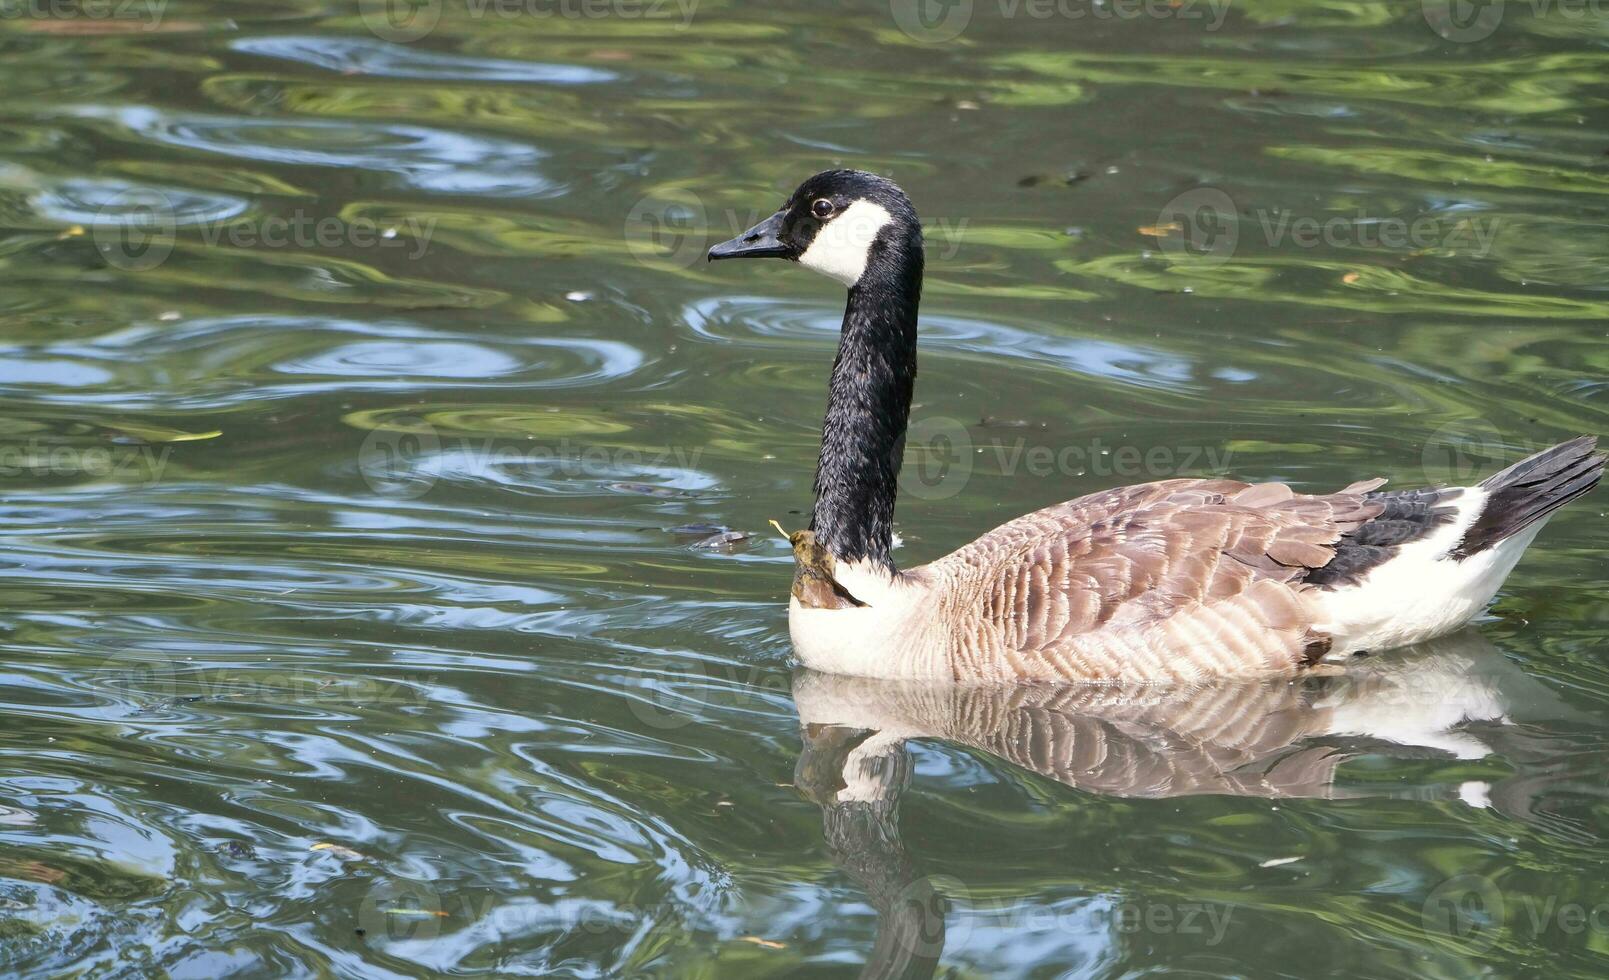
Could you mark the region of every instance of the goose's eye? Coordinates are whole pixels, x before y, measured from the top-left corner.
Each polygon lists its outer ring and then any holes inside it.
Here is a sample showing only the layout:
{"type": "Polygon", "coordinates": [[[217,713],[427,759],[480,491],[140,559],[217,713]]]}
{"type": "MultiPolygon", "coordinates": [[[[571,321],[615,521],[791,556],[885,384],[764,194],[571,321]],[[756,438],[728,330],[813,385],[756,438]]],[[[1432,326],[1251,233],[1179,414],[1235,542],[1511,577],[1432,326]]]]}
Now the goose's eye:
{"type": "Polygon", "coordinates": [[[817,199],[811,206],[814,216],[821,219],[825,219],[833,213],[834,209],[832,202],[826,199],[817,199]]]}

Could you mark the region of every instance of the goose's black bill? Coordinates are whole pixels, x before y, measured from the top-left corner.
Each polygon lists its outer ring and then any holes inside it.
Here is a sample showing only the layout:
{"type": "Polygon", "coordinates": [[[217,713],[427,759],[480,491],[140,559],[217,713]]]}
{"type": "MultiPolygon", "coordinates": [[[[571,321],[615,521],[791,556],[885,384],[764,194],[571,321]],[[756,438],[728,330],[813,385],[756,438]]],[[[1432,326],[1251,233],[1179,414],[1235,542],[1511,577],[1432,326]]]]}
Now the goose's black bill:
{"type": "Polygon", "coordinates": [[[779,237],[783,229],[784,213],[779,211],[736,237],[711,247],[708,253],[708,261],[738,258],[790,257],[793,252],[779,237]]]}

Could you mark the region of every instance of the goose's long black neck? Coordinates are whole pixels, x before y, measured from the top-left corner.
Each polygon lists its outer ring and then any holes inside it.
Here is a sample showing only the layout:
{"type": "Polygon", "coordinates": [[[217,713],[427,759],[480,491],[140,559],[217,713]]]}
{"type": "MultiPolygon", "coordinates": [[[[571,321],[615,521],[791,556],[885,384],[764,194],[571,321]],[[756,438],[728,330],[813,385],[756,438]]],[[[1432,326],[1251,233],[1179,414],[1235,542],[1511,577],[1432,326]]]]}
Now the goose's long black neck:
{"type": "Polygon", "coordinates": [[[814,488],[816,497],[811,524],[818,540],[841,561],[871,560],[892,572],[892,525],[897,483],[916,374],[917,319],[923,266],[920,238],[875,243],[865,272],[849,293],[839,347],[832,371],[820,458],[814,488]]]}

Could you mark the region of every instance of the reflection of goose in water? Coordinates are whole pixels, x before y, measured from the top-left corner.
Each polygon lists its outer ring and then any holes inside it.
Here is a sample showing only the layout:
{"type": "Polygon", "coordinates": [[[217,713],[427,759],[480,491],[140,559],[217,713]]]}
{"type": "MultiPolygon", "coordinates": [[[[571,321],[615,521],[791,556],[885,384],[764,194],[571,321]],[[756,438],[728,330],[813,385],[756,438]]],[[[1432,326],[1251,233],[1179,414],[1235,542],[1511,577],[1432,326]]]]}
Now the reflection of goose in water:
{"type": "Polygon", "coordinates": [[[1577,838],[1583,831],[1545,810],[1542,795],[1569,773],[1549,774],[1546,759],[1560,755],[1560,746],[1534,723],[1584,719],[1502,656],[1483,636],[1471,629],[1391,657],[1356,660],[1342,675],[1285,680],[1218,681],[1179,688],[1132,686],[1053,686],[975,687],[874,680],[802,670],[793,678],[804,743],[796,771],[797,786],[823,809],[826,840],[835,861],[867,890],[879,914],[878,940],[863,976],[930,976],[944,945],[944,903],[904,847],[898,828],[898,802],[913,770],[906,740],[936,738],[972,748],[1082,791],[1125,797],[1169,797],[1201,794],[1325,798],[1371,795],[1334,784],[1338,766],[1365,751],[1402,758],[1480,758],[1496,752],[1534,772],[1497,783],[1468,782],[1436,792],[1577,838]]]}

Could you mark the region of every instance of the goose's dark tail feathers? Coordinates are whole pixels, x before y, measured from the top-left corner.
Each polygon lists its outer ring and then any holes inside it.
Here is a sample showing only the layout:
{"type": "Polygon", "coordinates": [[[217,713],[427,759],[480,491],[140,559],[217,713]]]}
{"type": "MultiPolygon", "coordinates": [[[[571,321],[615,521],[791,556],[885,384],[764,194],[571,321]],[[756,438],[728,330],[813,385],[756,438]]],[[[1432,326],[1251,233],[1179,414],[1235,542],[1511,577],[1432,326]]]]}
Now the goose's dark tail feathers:
{"type": "Polygon", "coordinates": [[[1451,557],[1461,559],[1482,552],[1550,515],[1557,509],[1589,491],[1598,483],[1605,465],[1605,455],[1595,451],[1596,436],[1582,436],[1542,451],[1512,465],[1482,482],[1479,487],[1489,494],[1483,510],[1451,553],[1451,557]]]}

